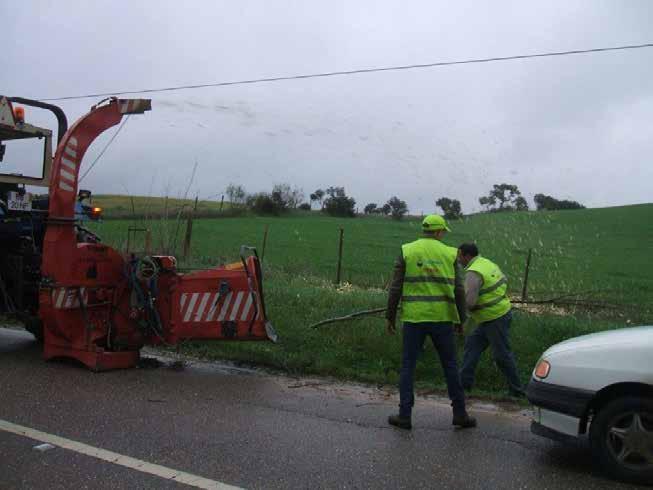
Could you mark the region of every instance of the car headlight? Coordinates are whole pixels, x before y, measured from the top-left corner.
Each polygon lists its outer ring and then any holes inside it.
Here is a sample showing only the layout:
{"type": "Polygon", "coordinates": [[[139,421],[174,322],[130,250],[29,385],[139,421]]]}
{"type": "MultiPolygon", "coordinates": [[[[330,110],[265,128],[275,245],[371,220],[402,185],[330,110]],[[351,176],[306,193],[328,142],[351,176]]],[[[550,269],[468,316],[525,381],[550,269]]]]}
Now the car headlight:
{"type": "Polygon", "coordinates": [[[550,370],[551,367],[549,362],[545,360],[540,360],[537,365],[535,369],[534,374],[537,378],[542,379],[546,378],[549,374],[550,370]]]}

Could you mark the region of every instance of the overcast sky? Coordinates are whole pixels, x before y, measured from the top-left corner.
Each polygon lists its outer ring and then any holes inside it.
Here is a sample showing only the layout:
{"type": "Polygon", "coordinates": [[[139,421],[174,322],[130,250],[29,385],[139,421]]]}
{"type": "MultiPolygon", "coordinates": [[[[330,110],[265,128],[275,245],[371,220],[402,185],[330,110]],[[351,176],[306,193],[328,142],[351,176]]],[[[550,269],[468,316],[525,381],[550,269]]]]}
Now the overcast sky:
{"type": "MultiPolygon", "coordinates": [[[[465,213],[479,208],[478,198],[499,182],[517,184],[532,205],[532,196],[539,192],[597,207],[653,201],[653,48],[638,50],[269,83],[152,94],[153,112],[132,117],[82,185],[96,192],[178,196],[185,191],[195,160],[199,166],[190,194],[218,198],[230,182],[243,185],[248,192],[270,190],[274,183],[287,182],[309,192],[332,185],[344,186],[362,208],[368,202],[384,203],[393,194],[407,201],[412,213],[433,212],[436,197],[460,198],[465,213]]],[[[270,1],[32,1],[0,2],[4,47],[0,51],[0,94],[41,98],[374,67],[653,42],[653,2],[645,0],[524,2],[520,1],[270,1]]],[[[98,100],[60,101],[71,123],[98,100]]],[[[110,129],[92,145],[84,161],[88,166],[118,128],[110,129]]],[[[28,122],[54,125],[52,120],[28,110],[28,122]]]]}

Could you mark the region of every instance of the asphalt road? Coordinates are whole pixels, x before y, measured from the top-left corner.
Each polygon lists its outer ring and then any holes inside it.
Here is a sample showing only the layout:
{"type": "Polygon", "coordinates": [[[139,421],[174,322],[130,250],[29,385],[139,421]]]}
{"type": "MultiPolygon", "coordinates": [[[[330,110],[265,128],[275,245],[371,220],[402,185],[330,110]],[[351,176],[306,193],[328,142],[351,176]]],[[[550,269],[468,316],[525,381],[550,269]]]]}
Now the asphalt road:
{"type": "MultiPolygon", "coordinates": [[[[581,447],[562,446],[530,434],[527,414],[472,408],[479,421],[478,429],[456,430],[451,426],[450,407],[436,399],[418,398],[411,433],[387,426],[385,418],[396,410],[396,395],[371,387],[338,384],[323,380],[286,378],[258,372],[197,363],[179,370],[167,365],[157,368],[93,373],[71,362],[43,362],[38,345],[24,332],[0,328],[0,420],[147,462],[226,484],[246,488],[578,488],[634,488],[607,480],[593,469],[589,452],[581,447]]],[[[0,488],[191,488],[177,482],[59,446],[43,452],[33,449],[42,442],[0,428],[0,488]]]]}

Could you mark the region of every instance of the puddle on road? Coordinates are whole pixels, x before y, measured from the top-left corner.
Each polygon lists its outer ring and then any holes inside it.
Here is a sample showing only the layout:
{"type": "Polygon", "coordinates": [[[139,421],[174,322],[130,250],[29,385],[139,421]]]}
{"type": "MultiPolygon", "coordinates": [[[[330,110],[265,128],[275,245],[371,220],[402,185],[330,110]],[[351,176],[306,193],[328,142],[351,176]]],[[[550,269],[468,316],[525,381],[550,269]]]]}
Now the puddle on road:
{"type": "MultiPolygon", "coordinates": [[[[158,360],[163,368],[176,368],[183,363],[183,369],[192,369],[200,372],[256,376],[264,377],[274,382],[283,390],[293,394],[312,393],[319,393],[338,399],[349,399],[354,401],[357,408],[366,406],[394,404],[398,403],[398,392],[396,387],[381,385],[377,386],[354,383],[349,383],[327,378],[303,377],[294,377],[262,368],[241,367],[226,361],[220,362],[212,362],[195,359],[185,356],[181,359],[176,356],[150,349],[143,349],[143,354],[158,360]]],[[[520,419],[529,417],[533,414],[530,409],[508,400],[495,402],[476,398],[471,396],[467,403],[470,410],[504,415],[520,419]]],[[[422,392],[418,390],[415,397],[423,403],[449,407],[451,403],[447,397],[432,390],[422,392]]]]}

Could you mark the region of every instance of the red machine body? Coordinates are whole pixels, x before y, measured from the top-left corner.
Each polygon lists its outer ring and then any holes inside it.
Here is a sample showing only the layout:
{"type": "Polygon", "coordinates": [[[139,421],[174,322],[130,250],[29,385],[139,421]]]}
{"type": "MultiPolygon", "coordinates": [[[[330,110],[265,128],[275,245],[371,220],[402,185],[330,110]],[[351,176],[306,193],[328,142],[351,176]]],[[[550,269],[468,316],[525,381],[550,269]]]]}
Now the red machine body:
{"type": "Polygon", "coordinates": [[[263,298],[261,269],[256,255],[247,255],[247,247],[241,249],[242,262],[186,274],[177,273],[175,258],[166,256],[141,258],[124,256],[110,246],[86,240],[78,231],[75,220],[75,205],[80,164],[87,149],[96,137],[108,128],[117,124],[125,114],[142,113],[150,108],[150,101],[141,99],[123,100],[112,98],[106,104],[95,106],[66,132],[58,145],[52,165],[52,177],[49,194],[49,217],[43,245],[42,278],[39,294],[39,315],[43,323],[44,358],[69,357],[77,359],[93,370],[132,367],[138,361],[140,348],[147,344],[175,344],[184,339],[255,340],[276,339],[272,328],[267,320],[263,298]]]}

